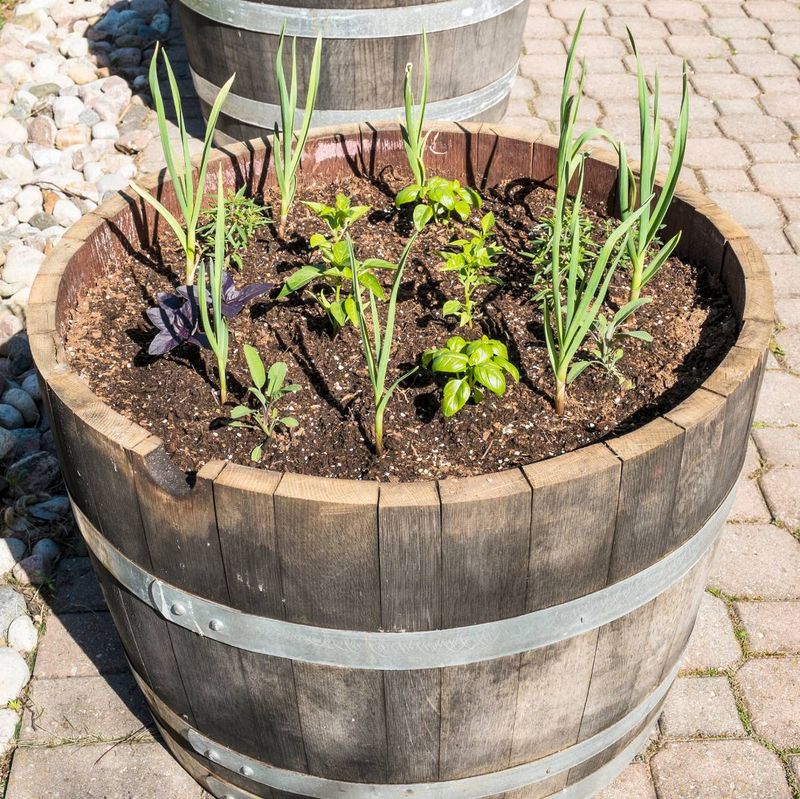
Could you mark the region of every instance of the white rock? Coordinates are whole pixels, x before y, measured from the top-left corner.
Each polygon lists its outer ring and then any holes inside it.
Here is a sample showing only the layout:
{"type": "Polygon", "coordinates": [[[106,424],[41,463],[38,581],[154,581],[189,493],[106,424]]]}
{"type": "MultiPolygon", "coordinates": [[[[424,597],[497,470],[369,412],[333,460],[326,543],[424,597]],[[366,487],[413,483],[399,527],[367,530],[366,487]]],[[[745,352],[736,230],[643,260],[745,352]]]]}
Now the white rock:
{"type": "Polygon", "coordinates": [[[115,140],[119,138],[119,133],[116,127],[113,123],[106,121],[102,121],[95,124],[92,128],[92,135],[94,139],[103,140],[115,140]]]}
{"type": "Polygon", "coordinates": [[[79,116],[85,107],[83,102],[77,97],[63,96],[58,96],[53,103],[53,115],[56,126],[60,129],[79,124],[79,116]]]}
{"type": "Polygon", "coordinates": [[[0,141],[6,144],[25,144],[27,141],[27,129],[15,119],[11,118],[0,119],[0,141]]]}
{"type": "Polygon", "coordinates": [[[26,614],[27,609],[24,597],[7,584],[0,587],[0,638],[5,638],[8,629],[12,621],[19,616],[26,614]]]}
{"type": "Polygon", "coordinates": [[[78,221],[82,216],[81,212],[70,200],[62,198],[55,203],[52,213],[58,224],[64,227],[68,227],[78,221]]]}
{"type": "Polygon", "coordinates": [[[38,642],[38,633],[30,618],[27,615],[16,618],[9,627],[7,635],[8,644],[20,653],[27,653],[31,652],[35,649],[38,642]]]}
{"type": "Polygon", "coordinates": [[[7,179],[2,179],[0,182],[0,203],[6,203],[14,199],[17,194],[20,190],[20,185],[14,181],[7,179]]]}
{"type": "Polygon", "coordinates": [[[55,0],[27,0],[29,1],[18,5],[15,9],[15,13],[18,15],[22,15],[35,12],[37,10],[49,8],[55,0]]]}
{"type": "MultiPolygon", "coordinates": [[[[59,51],[65,56],[72,58],[81,58],[87,56],[89,52],[89,41],[82,35],[83,31],[77,32],[78,24],[74,25],[74,32],[63,39],[59,46],[59,51]]],[[[84,22],[84,31],[86,29],[84,22]]]]}
{"type": "Polygon", "coordinates": [[[17,727],[19,722],[19,718],[16,712],[8,708],[0,709],[0,755],[6,754],[15,736],[17,727]]]}
{"type": "Polygon", "coordinates": [[[125,190],[129,186],[130,178],[122,174],[116,172],[101,178],[97,181],[97,191],[102,199],[106,193],[111,193],[125,190]]]}
{"type": "Polygon", "coordinates": [[[19,206],[32,206],[41,208],[43,203],[43,194],[40,188],[34,185],[29,185],[22,188],[15,197],[15,200],[19,206]]]}
{"type": "Polygon", "coordinates": [[[63,58],[45,54],[41,54],[33,67],[32,74],[32,79],[38,83],[44,83],[49,82],[59,73],[63,58]]]}
{"type": "Polygon", "coordinates": [[[41,212],[42,208],[32,205],[23,205],[18,208],[16,214],[17,220],[22,223],[28,223],[32,217],[41,212]]]}
{"type": "Polygon", "coordinates": [[[35,169],[33,162],[21,155],[18,154],[11,156],[0,157],[0,178],[6,178],[21,184],[26,183],[32,180],[35,169]]]}
{"type": "Polygon", "coordinates": [[[16,245],[7,252],[5,264],[2,271],[2,279],[9,283],[20,283],[28,286],[32,285],[35,276],[44,259],[44,254],[30,247],[23,245],[16,245]]]}
{"type": "Polygon", "coordinates": [[[19,539],[13,538],[4,538],[0,540],[0,574],[4,574],[10,571],[16,563],[25,556],[26,548],[24,542],[19,539]]]}
{"type": "Polygon", "coordinates": [[[30,69],[28,64],[18,59],[14,59],[6,62],[0,69],[0,74],[10,83],[14,85],[30,74],[30,69]]]}
{"type": "Polygon", "coordinates": [[[0,649],[0,704],[5,705],[17,697],[30,679],[30,671],[25,661],[19,653],[11,648],[5,647],[0,649]]]}
{"type": "Polygon", "coordinates": [[[61,165],[70,166],[72,161],[71,156],[58,149],[47,147],[42,147],[32,151],[32,155],[33,161],[36,167],[40,168],[57,166],[61,165]]]}
{"type": "Polygon", "coordinates": [[[96,69],[90,64],[83,60],[76,59],[69,62],[66,68],[65,74],[78,86],[90,83],[96,80],[96,69]]]}
{"type": "Polygon", "coordinates": [[[103,10],[102,6],[94,2],[79,2],[71,3],[62,1],[54,4],[50,10],[50,14],[57,24],[64,25],[82,19],[88,19],[102,14],[103,10]]]}

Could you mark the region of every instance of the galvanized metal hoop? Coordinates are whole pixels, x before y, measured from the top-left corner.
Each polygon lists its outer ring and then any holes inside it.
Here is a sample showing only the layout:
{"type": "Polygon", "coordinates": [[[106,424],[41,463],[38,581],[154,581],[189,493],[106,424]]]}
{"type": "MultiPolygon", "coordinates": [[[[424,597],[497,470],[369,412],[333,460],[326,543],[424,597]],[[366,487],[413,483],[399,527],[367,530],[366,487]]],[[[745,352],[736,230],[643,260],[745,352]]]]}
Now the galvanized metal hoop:
{"type": "Polygon", "coordinates": [[[368,39],[419,36],[423,29],[430,33],[464,27],[492,19],[515,9],[528,0],[446,0],[437,3],[385,8],[331,8],[319,9],[261,3],[248,0],[181,0],[184,6],[214,21],[240,29],[262,33],[279,35],[285,22],[287,35],[310,38],[320,34],[327,39],[368,39]]]}
{"type": "MultiPolygon", "coordinates": [[[[279,768],[236,752],[203,735],[170,710],[134,670],[134,675],[159,720],[180,737],[198,754],[217,765],[257,783],[279,791],[322,799],[395,799],[399,796],[408,796],[417,799],[479,799],[526,787],[564,773],[592,759],[644,726],[636,741],[641,741],[625,762],[637,752],[649,733],[650,725],[646,723],[660,708],[679,670],[680,662],[676,662],[662,681],[643,701],[620,720],[593,736],[552,754],[528,763],[502,770],[470,777],[431,783],[385,784],[347,782],[279,768]]],[[[593,781],[585,784],[581,781],[560,795],[558,799],[588,797],[602,786],[593,781]]],[[[220,784],[222,790],[216,795],[224,797],[231,786],[220,784]]]]}
{"type": "Polygon", "coordinates": [[[244,613],[190,593],[157,579],[114,548],[97,530],[73,502],[76,517],[88,547],[115,579],[141,600],[158,610],[167,620],[201,635],[240,649],[310,663],[365,670],[414,670],[446,667],[486,661],[534,650],[584,633],[615,620],[650,602],[686,575],[701,560],[715,540],[735,498],[733,490],[703,527],[679,548],[646,569],[608,587],[566,603],[519,616],[471,626],[414,632],[379,632],[325,628],[244,613]]]}
{"type": "MultiPolygon", "coordinates": [[[[495,81],[475,91],[453,98],[428,102],[426,114],[427,118],[457,121],[469,119],[479,115],[503,101],[510,92],[518,70],[518,61],[512,69],[495,81]]],[[[281,122],[280,105],[255,100],[229,92],[223,107],[223,113],[247,124],[270,130],[281,122]]],[[[400,119],[405,111],[400,106],[388,108],[367,110],[356,109],[344,110],[318,109],[314,111],[313,121],[316,126],[332,126],[364,121],[376,121],[400,119]]],[[[191,74],[198,97],[209,105],[213,105],[220,88],[191,69],[191,74]]],[[[298,127],[302,124],[303,110],[298,108],[298,127]]]]}

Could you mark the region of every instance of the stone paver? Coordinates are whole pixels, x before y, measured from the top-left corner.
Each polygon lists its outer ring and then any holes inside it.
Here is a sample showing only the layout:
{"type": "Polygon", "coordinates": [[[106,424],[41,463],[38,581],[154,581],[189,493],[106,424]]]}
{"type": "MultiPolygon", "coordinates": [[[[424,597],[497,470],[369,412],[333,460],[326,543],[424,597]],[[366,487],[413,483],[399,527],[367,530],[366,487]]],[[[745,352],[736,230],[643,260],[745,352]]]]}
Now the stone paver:
{"type": "Polygon", "coordinates": [[[659,799],[791,799],[791,793],[781,764],[777,756],[754,741],[735,741],[719,740],[673,743],[668,743],[653,756],[651,766],[659,799]]]}
{"type": "Polygon", "coordinates": [[[754,652],[762,653],[800,654],[800,601],[773,602],[766,601],[762,602],[737,602],[735,608],[748,635],[749,648],[754,652]]]}
{"type": "Polygon", "coordinates": [[[769,523],[772,517],[756,480],[741,478],[738,483],[736,496],[729,519],[736,522],[769,523]]]}
{"type": "Polygon", "coordinates": [[[20,735],[21,740],[39,743],[54,743],[92,738],[104,740],[122,739],[132,735],[144,733],[153,725],[145,701],[132,676],[127,673],[100,677],[75,677],[67,679],[35,679],[32,685],[20,735]]]}
{"type": "Polygon", "coordinates": [[[741,649],[735,638],[733,627],[724,602],[716,597],[706,594],[701,603],[699,615],[682,663],[682,669],[686,671],[704,670],[712,668],[723,669],[736,663],[741,656],[741,649]]]}
{"type": "Polygon", "coordinates": [[[765,375],[754,421],[775,426],[800,425],[800,377],[782,372],[770,372],[765,375]]]}
{"type": "Polygon", "coordinates": [[[771,470],[764,475],[761,480],[761,486],[768,506],[774,518],[794,529],[800,528],[800,467],[779,467],[771,470]]]}
{"type": "Polygon", "coordinates": [[[643,763],[633,763],[605,790],[600,792],[594,799],[657,799],[650,773],[649,767],[643,763]]]}
{"type": "Polygon", "coordinates": [[[760,452],[767,461],[775,466],[787,465],[800,466],[800,428],[781,429],[771,428],[753,430],[753,435],[760,452]]]}
{"type": "Polygon", "coordinates": [[[54,583],[54,595],[50,603],[51,608],[55,614],[59,614],[89,611],[101,611],[106,609],[106,604],[98,583],[95,577],[88,557],[71,557],[62,559],[56,573],[54,583]]]}
{"type": "Polygon", "coordinates": [[[800,749],[800,658],[769,658],[748,661],[738,670],[737,677],[751,721],[756,732],[782,749],[800,749]]]}
{"type": "Polygon", "coordinates": [[[124,653],[108,612],[65,614],[60,616],[52,615],[48,618],[46,634],[38,652],[34,674],[39,678],[84,677],[128,671],[124,653]]]}
{"type": "Polygon", "coordinates": [[[6,795],[7,799],[200,799],[203,795],[201,789],[170,756],[160,743],[119,744],[101,744],[78,747],[66,746],[52,748],[34,747],[22,747],[16,752],[6,795]]]}
{"type": "Polygon", "coordinates": [[[732,596],[771,599],[787,599],[800,597],[800,542],[787,531],[772,525],[729,524],[725,527],[709,579],[710,584],[732,596]]]}
{"type": "Polygon", "coordinates": [[[738,714],[732,690],[726,677],[686,677],[678,679],[670,691],[660,723],[663,736],[674,737],[744,735],[744,728],[738,714]]]}

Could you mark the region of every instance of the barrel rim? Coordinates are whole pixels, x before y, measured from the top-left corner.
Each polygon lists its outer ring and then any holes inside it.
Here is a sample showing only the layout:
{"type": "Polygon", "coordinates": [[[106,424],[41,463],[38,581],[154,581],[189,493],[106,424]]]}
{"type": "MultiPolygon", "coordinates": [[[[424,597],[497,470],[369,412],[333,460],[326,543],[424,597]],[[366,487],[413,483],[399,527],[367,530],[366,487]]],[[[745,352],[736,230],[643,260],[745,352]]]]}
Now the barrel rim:
{"type": "MultiPolygon", "coordinates": [[[[774,312],[771,281],[764,256],[751,238],[726,212],[699,192],[681,183],[675,192],[676,202],[687,211],[690,231],[700,224],[703,235],[714,234],[721,275],[738,284],[741,328],[737,340],[718,367],[687,398],[652,421],[619,436],[525,466],[474,477],[408,481],[405,485],[446,485],[463,489],[470,498],[514,472],[532,486],[540,476],[551,484],[555,472],[559,483],[579,481],[587,469],[583,459],[610,453],[624,464],[627,452],[656,450],[661,442],[650,440],[654,426],[668,424],[682,430],[681,424],[673,421],[684,410],[690,415],[705,391],[727,398],[763,366],[772,330],[774,312]]],[[[110,227],[137,207],[138,199],[130,190],[116,194],[70,228],[56,249],[45,260],[32,287],[28,309],[28,333],[34,361],[41,378],[69,409],[128,453],[145,441],[151,451],[159,451],[180,477],[184,474],[172,463],[159,437],[104,403],[72,367],[56,324],[62,280],[69,265],[81,259],[84,248],[101,227],[110,227]]],[[[532,146],[534,159],[551,157],[558,143],[555,137],[532,130],[501,125],[466,123],[431,123],[426,129],[451,137],[490,137],[495,141],[532,146]]],[[[346,147],[366,137],[387,138],[398,132],[396,123],[369,123],[313,129],[308,143],[331,144],[336,157],[347,156],[346,147]]],[[[350,480],[287,472],[279,474],[302,478],[306,497],[338,504],[342,489],[385,485],[378,481],[350,480]]],[[[238,167],[260,157],[266,161],[271,146],[261,138],[214,150],[207,175],[214,175],[216,163],[238,167]]],[[[273,482],[276,472],[219,461],[209,461],[197,475],[216,481],[222,472],[231,481],[239,474],[250,492],[261,482],[273,482]]],[[[592,148],[587,162],[616,172],[616,156],[607,150],[592,148]]],[[[170,185],[164,169],[139,181],[139,185],[154,192],[170,185]]],[[[176,493],[160,473],[152,479],[170,494],[176,493]]],[[[659,174],[657,184],[663,186],[664,174],[659,174]]]]}

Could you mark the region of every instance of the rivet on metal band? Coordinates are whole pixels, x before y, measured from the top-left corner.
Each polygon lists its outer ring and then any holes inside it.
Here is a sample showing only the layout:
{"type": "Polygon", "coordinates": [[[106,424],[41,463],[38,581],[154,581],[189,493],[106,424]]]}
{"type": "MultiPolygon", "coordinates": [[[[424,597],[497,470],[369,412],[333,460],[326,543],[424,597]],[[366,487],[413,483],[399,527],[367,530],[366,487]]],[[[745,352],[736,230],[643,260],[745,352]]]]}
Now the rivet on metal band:
{"type": "MultiPolygon", "coordinates": [[[[636,707],[620,720],[593,736],[552,754],[528,763],[495,772],[453,780],[430,783],[388,784],[357,783],[341,781],[275,767],[233,751],[209,739],[187,724],[164,704],[138,674],[133,673],[159,719],[187,742],[195,752],[207,758],[210,749],[214,754],[213,763],[235,773],[241,773],[253,781],[279,791],[322,799],[346,797],[350,799],[395,799],[399,796],[409,796],[415,799],[479,799],[530,786],[579,766],[607,750],[638,729],[659,709],[679,670],[680,660],[656,688],[636,707]]],[[[558,796],[590,796],[592,793],[573,793],[558,796]]],[[[644,731],[644,738],[650,730],[648,724],[644,731]]],[[[231,786],[224,785],[223,791],[230,791],[231,786]]]]}
{"type": "Polygon", "coordinates": [[[184,6],[199,14],[217,22],[244,30],[279,35],[285,23],[287,36],[314,37],[321,33],[326,39],[362,39],[391,38],[420,35],[423,29],[430,33],[473,25],[500,16],[527,2],[527,0],[446,0],[440,2],[407,6],[353,9],[344,7],[318,9],[254,2],[247,0],[181,0],[184,6]]]}
{"type": "Polygon", "coordinates": [[[495,659],[537,649],[582,634],[615,620],[650,602],[685,576],[701,560],[715,540],[735,498],[732,490],[718,509],[694,536],[661,560],[626,579],[575,600],[519,616],[471,626],[402,633],[349,630],[318,627],[245,613],[189,593],[154,577],[114,548],[91,524],[73,501],[76,517],[88,547],[108,571],[130,592],[159,611],[168,621],[237,648],[283,658],[344,668],[384,670],[413,670],[447,667],[495,659]],[[172,612],[177,604],[186,610],[181,616],[172,612]],[[210,625],[214,619],[224,623],[219,630],[210,625]]]}
{"type": "MultiPolygon", "coordinates": [[[[467,120],[484,112],[501,102],[510,92],[518,70],[518,62],[512,69],[495,81],[475,91],[453,98],[428,102],[426,113],[426,119],[456,121],[467,120]]],[[[280,105],[253,100],[230,92],[223,105],[223,113],[244,123],[269,130],[280,123],[280,105]]],[[[313,122],[315,126],[329,126],[368,121],[374,122],[400,119],[405,111],[400,106],[381,109],[343,110],[318,109],[314,111],[313,122]]],[[[219,91],[218,87],[191,69],[194,84],[198,97],[211,106],[219,91]]],[[[303,110],[298,108],[297,127],[302,125],[303,110]]]]}

